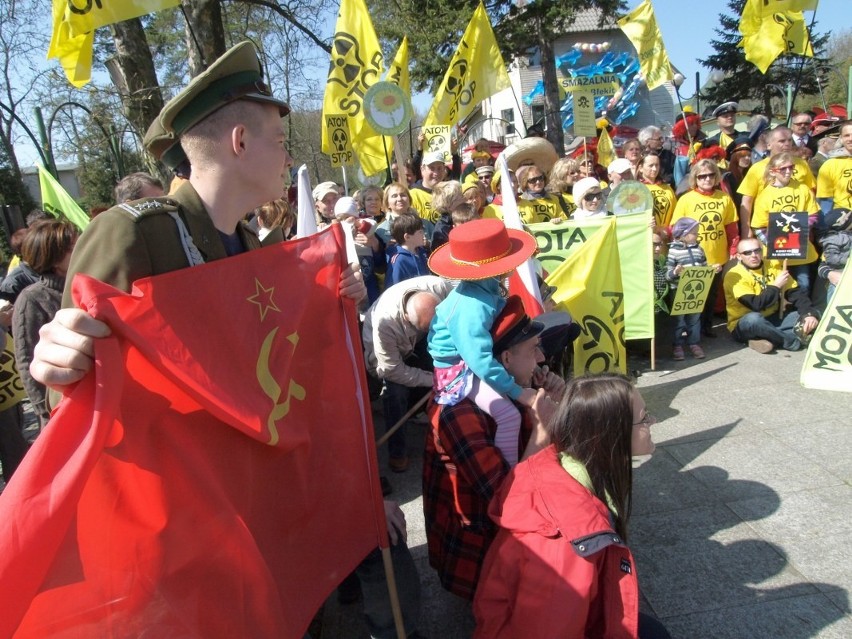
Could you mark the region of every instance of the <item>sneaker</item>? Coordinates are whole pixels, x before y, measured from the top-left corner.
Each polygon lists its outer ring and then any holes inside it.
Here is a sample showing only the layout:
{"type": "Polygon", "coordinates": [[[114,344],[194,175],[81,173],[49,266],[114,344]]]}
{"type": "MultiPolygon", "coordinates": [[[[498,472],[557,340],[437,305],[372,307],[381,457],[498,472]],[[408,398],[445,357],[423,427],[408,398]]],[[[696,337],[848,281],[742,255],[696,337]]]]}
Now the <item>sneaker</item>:
{"type": "Polygon", "coordinates": [[[749,340],[748,345],[751,349],[759,353],[763,354],[767,354],[771,353],[774,349],[774,345],[770,341],[763,339],[756,339],[752,340],[749,340]]]}
{"type": "Polygon", "coordinates": [[[705,359],[705,353],[700,345],[694,344],[696,345],[690,345],[690,350],[694,358],[699,359],[705,359]]]}
{"type": "Polygon", "coordinates": [[[813,333],[805,334],[804,329],[804,319],[802,316],[797,322],[793,329],[793,333],[798,339],[800,343],[802,348],[806,348],[811,340],[813,333]]]}
{"type": "Polygon", "coordinates": [[[402,457],[389,457],[389,465],[391,470],[396,473],[401,473],[406,472],[409,466],[409,460],[407,456],[402,457]]]}
{"type": "Polygon", "coordinates": [[[672,358],[676,361],[682,361],[685,359],[685,355],[684,350],[682,346],[675,346],[673,349],[673,353],[672,358]]]}

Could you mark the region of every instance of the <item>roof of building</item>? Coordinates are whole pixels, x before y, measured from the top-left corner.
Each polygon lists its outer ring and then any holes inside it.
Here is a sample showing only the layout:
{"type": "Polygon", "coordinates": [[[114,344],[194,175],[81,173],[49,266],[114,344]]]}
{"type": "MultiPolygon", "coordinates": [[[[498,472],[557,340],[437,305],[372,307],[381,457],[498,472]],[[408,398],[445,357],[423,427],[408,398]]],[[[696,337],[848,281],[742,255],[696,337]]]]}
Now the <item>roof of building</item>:
{"type": "Polygon", "coordinates": [[[618,28],[616,20],[611,17],[606,19],[602,26],[600,23],[602,12],[598,7],[585,10],[575,13],[575,19],[573,23],[564,27],[561,31],[564,33],[568,33],[594,31],[606,31],[611,29],[618,28]]]}

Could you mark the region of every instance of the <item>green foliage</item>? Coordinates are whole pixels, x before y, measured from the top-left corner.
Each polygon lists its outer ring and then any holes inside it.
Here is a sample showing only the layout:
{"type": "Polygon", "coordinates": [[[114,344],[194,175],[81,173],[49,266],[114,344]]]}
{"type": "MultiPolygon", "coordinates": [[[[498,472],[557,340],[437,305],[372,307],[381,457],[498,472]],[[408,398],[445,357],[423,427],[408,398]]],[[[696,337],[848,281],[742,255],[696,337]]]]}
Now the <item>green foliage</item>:
{"type": "Polygon", "coordinates": [[[763,105],[761,111],[770,111],[770,97],[781,97],[774,85],[782,88],[789,84],[799,86],[798,95],[818,94],[817,73],[824,78],[829,66],[824,54],[829,35],[819,35],[815,29],[810,32],[815,55],[813,59],[795,55],[780,55],[764,74],[752,63],[746,60],[744,50],[738,46],[741,39],[739,28],[740,17],[746,0],[728,0],[727,4],[730,14],[719,14],[720,26],[715,29],[718,39],[710,41],[715,52],[699,62],[708,69],[717,69],[725,72],[725,78],[721,83],[705,90],[708,106],[714,106],[730,100],[738,101],[749,100],[757,101],[763,105]]]}
{"type": "Polygon", "coordinates": [[[28,190],[24,184],[15,173],[12,167],[4,148],[0,144],[0,205],[18,206],[24,214],[33,208],[37,205],[28,190]]]}

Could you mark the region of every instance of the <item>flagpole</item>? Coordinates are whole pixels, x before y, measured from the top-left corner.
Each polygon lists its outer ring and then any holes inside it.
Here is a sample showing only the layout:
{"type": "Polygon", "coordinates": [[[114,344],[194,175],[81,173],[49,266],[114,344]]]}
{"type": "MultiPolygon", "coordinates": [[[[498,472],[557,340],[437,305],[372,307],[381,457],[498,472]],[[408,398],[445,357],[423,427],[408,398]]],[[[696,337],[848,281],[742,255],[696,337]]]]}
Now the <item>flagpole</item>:
{"type": "Polygon", "coordinates": [[[404,626],[403,618],[397,590],[390,547],[383,547],[381,551],[389,594],[391,607],[398,639],[406,639],[406,634],[404,626]]]}
{"type": "MultiPolygon", "coordinates": [[[[800,55],[800,61],[795,84],[785,125],[789,128],[792,115],[793,108],[797,97],[801,81],[802,74],[806,57],[805,55],[800,55]]],[[[809,43],[813,48],[813,43],[811,37],[812,30],[815,23],[816,13],[818,5],[814,7],[810,26],[807,29],[806,35],[809,43]]]]}

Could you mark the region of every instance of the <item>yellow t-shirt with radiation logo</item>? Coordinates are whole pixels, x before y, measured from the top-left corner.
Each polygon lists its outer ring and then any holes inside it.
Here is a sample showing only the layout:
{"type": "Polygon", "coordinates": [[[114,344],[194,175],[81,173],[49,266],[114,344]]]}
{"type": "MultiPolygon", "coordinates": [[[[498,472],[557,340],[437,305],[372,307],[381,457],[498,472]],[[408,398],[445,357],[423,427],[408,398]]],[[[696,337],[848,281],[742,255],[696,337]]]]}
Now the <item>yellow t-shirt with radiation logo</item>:
{"type": "Polygon", "coordinates": [[[708,265],[725,264],[729,258],[727,237],[724,227],[739,220],[732,199],[718,188],[712,195],[708,196],[693,190],[686,193],[678,200],[671,220],[671,224],[684,217],[689,217],[699,221],[699,230],[698,235],[699,243],[706,255],[708,265]]]}
{"type": "Polygon", "coordinates": [[[524,224],[530,224],[555,221],[562,221],[567,220],[557,196],[549,193],[546,197],[530,200],[519,198],[517,203],[520,216],[524,224]]]}
{"type": "Polygon", "coordinates": [[[839,157],[829,159],[820,167],[817,180],[816,196],[818,199],[829,198],[833,200],[832,208],[843,208],[852,209],[852,157],[839,157]]]}
{"type": "Polygon", "coordinates": [[[667,184],[656,184],[644,183],[651,192],[654,200],[654,214],[655,224],[658,226],[669,227],[677,200],[674,190],[667,184]]]}
{"type": "MultiPolygon", "coordinates": [[[[765,229],[769,223],[769,213],[780,212],[807,212],[810,216],[820,211],[811,190],[801,183],[791,180],[790,185],[783,187],[767,186],[757,197],[754,202],[751,223],[751,227],[757,229],[765,229]]],[[[806,258],[788,260],[788,266],[794,266],[812,263],[819,257],[813,244],[809,239],[806,258]]]]}
{"type": "Polygon", "coordinates": [[[440,216],[432,207],[432,193],[423,190],[418,188],[413,188],[410,190],[411,208],[417,211],[421,218],[428,220],[435,223],[440,216]]]}

